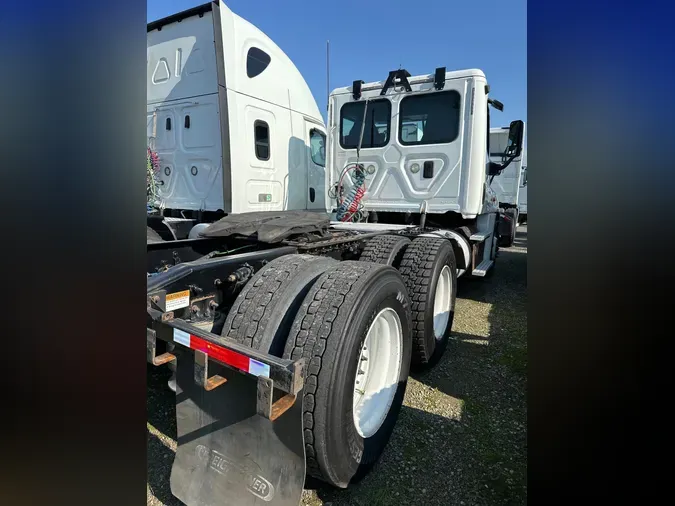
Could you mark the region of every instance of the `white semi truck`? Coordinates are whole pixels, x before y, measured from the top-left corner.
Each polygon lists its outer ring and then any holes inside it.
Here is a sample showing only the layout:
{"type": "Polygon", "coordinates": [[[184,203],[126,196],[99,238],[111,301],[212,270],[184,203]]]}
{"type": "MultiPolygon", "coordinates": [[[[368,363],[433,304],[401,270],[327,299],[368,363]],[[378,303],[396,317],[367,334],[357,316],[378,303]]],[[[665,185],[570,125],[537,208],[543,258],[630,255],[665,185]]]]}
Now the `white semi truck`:
{"type": "MultiPolygon", "coordinates": [[[[514,242],[517,225],[522,218],[521,213],[526,213],[526,151],[523,147],[521,155],[515,158],[511,164],[489,181],[491,187],[496,193],[501,211],[500,230],[500,246],[510,247],[514,242]],[[524,199],[525,211],[523,211],[521,205],[524,199]]],[[[490,158],[493,162],[502,163],[508,158],[509,134],[509,127],[490,128],[490,158]]]]}
{"type": "Polygon", "coordinates": [[[147,128],[149,147],[160,156],[157,211],[149,216],[149,226],[165,240],[186,238],[196,223],[211,222],[226,215],[254,211],[309,210],[325,210],[324,192],[325,174],[321,153],[325,150],[325,128],[319,109],[303,77],[283,51],[261,31],[229,10],[225,5],[215,2],[149,24],[147,55],[147,128]]]}
{"type": "Polygon", "coordinates": [[[148,221],[147,270],[147,360],[155,366],[167,364],[175,371],[171,387],[176,391],[177,449],[171,473],[171,492],[187,505],[298,505],[306,474],[341,488],[363,477],[376,462],[389,439],[401,407],[410,369],[430,368],[441,358],[451,335],[458,275],[486,276],[497,256],[499,204],[487,182],[521,154],[524,123],[512,122],[505,162],[490,162],[488,147],[490,107],[501,109],[503,104],[490,98],[486,76],[479,70],[446,72],[445,67],[415,78],[403,69],[393,71],[381,81],[366,84],[359,80],[330,94],[327,130],[308,86],[288,57],[264,34],[217,1],[148,24],[148,139],[160,162],[159,210],[148,221]]]}

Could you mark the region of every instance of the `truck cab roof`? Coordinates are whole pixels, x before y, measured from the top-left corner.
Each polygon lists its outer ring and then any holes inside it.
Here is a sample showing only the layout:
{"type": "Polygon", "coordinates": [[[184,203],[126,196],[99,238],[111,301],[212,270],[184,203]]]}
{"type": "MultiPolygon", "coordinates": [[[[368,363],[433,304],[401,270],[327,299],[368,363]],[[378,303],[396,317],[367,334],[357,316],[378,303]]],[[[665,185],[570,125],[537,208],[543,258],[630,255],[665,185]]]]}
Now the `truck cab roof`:
{"type": "MultiPolygon", "coordinates": [[[[461,70],[449,71],[445,73],[445,80],[460,79],[471,77],[476,77],[486,79],[484,72],[479,69],[465,69],[461,70]]],[[[434,78],[434,74],[412,76],[408,80],[411,85],[420,84],[427,82],[433,82],[434,78]]],[[[380,89],[384,87],[386,80],[378,81],[362,84],[362,90],[367,91],[375,89],[380,89]]],[[[331,93],[331,95],[339,95],[353,92],[353,87],[351,86],[334,89],[331,93]]]]}

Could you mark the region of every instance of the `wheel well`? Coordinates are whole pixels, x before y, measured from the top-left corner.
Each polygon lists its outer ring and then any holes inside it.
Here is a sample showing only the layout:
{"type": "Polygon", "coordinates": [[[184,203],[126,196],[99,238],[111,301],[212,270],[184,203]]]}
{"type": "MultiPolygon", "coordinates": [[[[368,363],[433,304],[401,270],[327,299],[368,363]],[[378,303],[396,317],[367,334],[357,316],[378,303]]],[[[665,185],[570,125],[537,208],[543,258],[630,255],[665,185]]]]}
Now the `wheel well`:
{"type": "MultiPolygon", "coordinates": [[[[458,269],[467,269],[467,262],[468,258],[465,258],[465,253],[459,243],[457,239],[452,238],[448,240],[450,240],[452,244],[455,256],[458,269]]],[[[469,252],[470,254],[470,249],[469,252]]]]}
{"type": "Polygon", "coordinates": [[[425,237],[439,237],[447,239],[451,242],[455,256],[456,264],[456,268],[465,270],[468,269],[471,263],[471,244],[466,232],[462,227],[454,230],[441,230],[421,235],[425,237]]]}

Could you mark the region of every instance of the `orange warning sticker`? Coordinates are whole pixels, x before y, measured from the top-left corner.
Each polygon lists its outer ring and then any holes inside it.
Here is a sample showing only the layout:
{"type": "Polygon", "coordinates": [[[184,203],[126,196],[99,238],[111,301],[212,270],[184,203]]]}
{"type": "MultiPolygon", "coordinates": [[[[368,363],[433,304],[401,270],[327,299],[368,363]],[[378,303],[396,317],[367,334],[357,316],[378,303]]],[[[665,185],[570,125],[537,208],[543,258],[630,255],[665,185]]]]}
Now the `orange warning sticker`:
{"type": "Polygon", "coordinates": [[[190,297],[190,290],[184,290],[184,291],[167,294],[166,299],[166,304],[165,311],[173,311],[181,308],[188,307],[190,303],[189,299],[190,297]]]}

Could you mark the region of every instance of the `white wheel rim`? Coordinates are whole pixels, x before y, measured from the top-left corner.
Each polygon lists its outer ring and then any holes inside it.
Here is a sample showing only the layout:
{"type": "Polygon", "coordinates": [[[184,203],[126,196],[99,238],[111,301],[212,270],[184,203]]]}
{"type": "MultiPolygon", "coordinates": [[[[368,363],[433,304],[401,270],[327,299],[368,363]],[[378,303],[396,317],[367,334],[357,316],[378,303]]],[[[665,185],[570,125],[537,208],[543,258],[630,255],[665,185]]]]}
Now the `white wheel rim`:
{"type": "Polygon", "coordinates": [[[353,414],[355,426],[359,434],[364,438],[370,437],[378,431],[385,419],[391,407],[398,385],[402,361],[402,351],[403,341],[402,328],[399,316],[393,308],[385,308],[377,314],[369,329],[359,355],[353,395],[353,414]]]}
{"type": "Polygon", "coordinates": [[[449,265],[445,265],[441,271],[436,287],[434,303],[433,325],[435,338],[440,341],[445,335],[449,321],[451,308],[452,294],[452,277],[449,265]]]}

